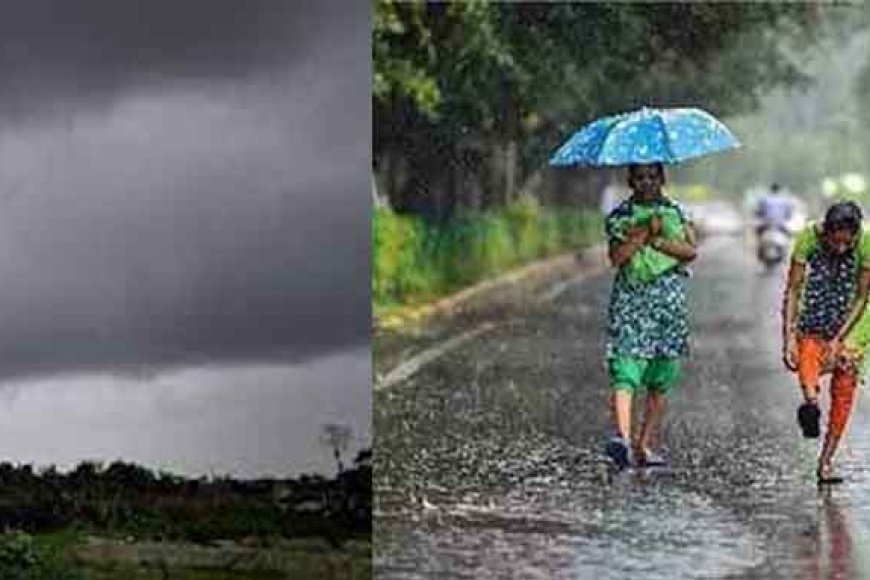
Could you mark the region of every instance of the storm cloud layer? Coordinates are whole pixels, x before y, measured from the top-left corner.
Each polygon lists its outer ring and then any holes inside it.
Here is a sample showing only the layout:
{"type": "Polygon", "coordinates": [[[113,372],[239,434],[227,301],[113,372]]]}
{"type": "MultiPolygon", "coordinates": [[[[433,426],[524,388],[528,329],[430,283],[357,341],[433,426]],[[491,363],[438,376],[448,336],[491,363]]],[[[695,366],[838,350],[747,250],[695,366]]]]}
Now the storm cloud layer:
{"type": "Polygon", "coordinates": [[[154,372],[168,366],[272,360],[301,361],[366,344],[369,333],[369,235],[370,101],[362,97],[371,85],[368,60],[369,5],[355,2],[57,2],[5,4],[0,11],[0,378],[82,371],[154,372]]]}
{"type": "MultiPolygon", "coordinates": [[[[0,87],[4,115],[19,116],[30,111],[61,110],[103,105],[123,94],[139,90],[144,86],[224,79],[242,82],[264,72],[304,67],[315,71],[331,56],[350,64],[351,50],[366,45],[357,38],[362,27],[354,25],[367,19],[367,7],[338,2],[263,0],[244,2],[229,0],[187,0],[183,2],[131,0],[88,0],[77,2],[38,0],[32,2],[8,3],[0,7],[0,87]]],[[[321,72],[353,75],[351,70],[321,72]]]]}

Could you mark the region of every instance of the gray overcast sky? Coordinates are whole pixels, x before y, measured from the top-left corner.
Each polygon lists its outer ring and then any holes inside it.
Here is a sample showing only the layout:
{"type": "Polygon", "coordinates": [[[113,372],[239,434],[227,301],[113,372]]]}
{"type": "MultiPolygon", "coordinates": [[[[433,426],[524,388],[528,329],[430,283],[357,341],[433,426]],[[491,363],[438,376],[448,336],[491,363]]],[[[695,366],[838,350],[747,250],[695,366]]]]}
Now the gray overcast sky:
{"type": "Polygon", "coordinates": [[[0,12],[0,375],[5,377],[110,367],[278,359],[304,360],[367,342],[369,333],[369,235],[367,187],[370,163],[370,101],[360,90],[370,87],[368,4],[355,2],[67,1],[6,4],[0,12]]]}
{"type": "Polygon", "coordinates": [[[370,181],[370,6],[367,2],[323,1],[108,0],[72,2],[57,0],[0,4],[0,379],[12,397],[0,401],[0,438],[12,442],[0,454],[18,461],[68,461],[97,455],[176,464],[189,471],[209,466],[246,473],[287,467],[310,468],[321,422],[352,424],[357,438],[368,436],[371,373],[369,347],[370,181]],[[109,416],[98,436],[83,431],[99,416],[109,416]],[[218,432],[226,432],[235,443],[215,443],[218,432]],[[247,421],[247,429],[227,428],[247,421]]]}

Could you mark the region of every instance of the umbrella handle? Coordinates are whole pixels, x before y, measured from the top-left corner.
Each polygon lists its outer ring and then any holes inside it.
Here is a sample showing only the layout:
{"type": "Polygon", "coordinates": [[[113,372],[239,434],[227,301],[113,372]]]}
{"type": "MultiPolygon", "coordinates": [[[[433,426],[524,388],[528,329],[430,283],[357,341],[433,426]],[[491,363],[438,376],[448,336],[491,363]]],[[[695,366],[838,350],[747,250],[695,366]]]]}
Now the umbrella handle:
{"type": "Polygon", "coordinates": [[[653,237],[660,235],[663,226],[662,221],[662,216],[658,213],[654,213],[650,220],[650,231],[653,237]]]}

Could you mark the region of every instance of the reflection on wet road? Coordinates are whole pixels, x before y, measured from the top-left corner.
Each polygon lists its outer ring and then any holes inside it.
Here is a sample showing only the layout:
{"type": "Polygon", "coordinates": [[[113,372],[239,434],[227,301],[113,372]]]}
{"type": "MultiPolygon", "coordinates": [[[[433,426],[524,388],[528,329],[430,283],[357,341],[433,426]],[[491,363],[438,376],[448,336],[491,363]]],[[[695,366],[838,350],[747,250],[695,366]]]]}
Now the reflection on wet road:
{"type": "MultiPolygon", "coordinates": [[[[645,578],[816,579],[870,577],[870,479],[864,465],[870,454],[870,417],[861,400],[840,460],[847,484],[820,494],[813,477],[817,442],[801,440],[793,416],[799,399],[794,380],[780,368],[779,299],[783,272],[765,276],[738,239],[711,239],[705,244],[693,278],[694,325],[693,354],[682,384],[673,395],[662,437],[672,459],[673,470],[631,472],[612,477],[599,455],[601,436],[608,423],[606,378],[601,358],[601,325],[610,282],[608,275],[570,286],[551,301],[528,302],[500,315],[493,328],[419,368],[415,374],[375,394],[376,514],[375,572],[377,578],[645,578]]],[[[452,335],[470,330],[458,323],[452,335]]]]}

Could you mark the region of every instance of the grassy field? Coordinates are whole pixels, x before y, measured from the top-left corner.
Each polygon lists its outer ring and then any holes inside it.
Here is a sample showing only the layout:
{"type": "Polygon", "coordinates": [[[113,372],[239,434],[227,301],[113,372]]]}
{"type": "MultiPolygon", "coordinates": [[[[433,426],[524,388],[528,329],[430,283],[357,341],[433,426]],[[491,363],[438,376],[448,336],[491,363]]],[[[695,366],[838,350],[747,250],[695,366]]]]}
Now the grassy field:
{"type": "Polygon", "coordinates": [[[127,539],[100,537],[69,529],[55,532],[31,535],[19,532],[8,532],[0,537],[0,576],[5,580],[81,580],[162,579],[197,580],[201,579],[228,580],[307,578],[330,580],[358,580],[371,578],[371,545],[367,539],[351,540],[338,547],[318,539],[252,538],[238,541],[216,540],[203,544],[184,542],[131,541],[127,539]]]}
{"type": "Polygon", "coordinates": [[[68,565],[78,570],[82,577],[87,579],[158,578],[198,579],[309,578],[335,580],[371,578],[370,542],[365,541],[351,541],[339,548],[314,540],[288,540],[258,541],[255,545],[226,541],[207,546],[179,543],[146,542],[132,543],[89,537],[67,545],[65,556],[68,565]]]}

